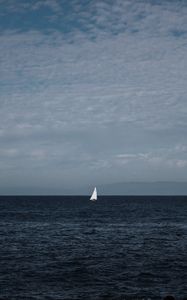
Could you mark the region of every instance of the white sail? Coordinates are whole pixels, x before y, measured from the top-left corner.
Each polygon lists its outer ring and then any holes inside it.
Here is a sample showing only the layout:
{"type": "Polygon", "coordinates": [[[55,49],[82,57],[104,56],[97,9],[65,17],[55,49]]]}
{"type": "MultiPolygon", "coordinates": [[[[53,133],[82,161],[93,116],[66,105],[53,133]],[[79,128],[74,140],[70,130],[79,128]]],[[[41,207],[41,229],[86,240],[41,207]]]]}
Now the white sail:
{"type": "Polygon", "coordinates": [[[97,200],[97,191],[96,187],[95,187],[93,192],[90,198],[90,200],[95,201],[97,200]]]}

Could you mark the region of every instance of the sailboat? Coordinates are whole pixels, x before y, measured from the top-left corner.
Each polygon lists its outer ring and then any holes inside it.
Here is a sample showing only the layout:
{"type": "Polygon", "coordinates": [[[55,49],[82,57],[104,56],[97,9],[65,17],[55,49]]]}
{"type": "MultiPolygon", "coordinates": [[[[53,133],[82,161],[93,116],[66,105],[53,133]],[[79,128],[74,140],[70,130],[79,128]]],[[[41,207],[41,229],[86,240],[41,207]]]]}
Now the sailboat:
{"type": "Polygon", "coordinates": [[[97,199],[97,191],[96,187],[95,187],[93,192],[90,198],[91,201],[96,201],[97,199]]]}

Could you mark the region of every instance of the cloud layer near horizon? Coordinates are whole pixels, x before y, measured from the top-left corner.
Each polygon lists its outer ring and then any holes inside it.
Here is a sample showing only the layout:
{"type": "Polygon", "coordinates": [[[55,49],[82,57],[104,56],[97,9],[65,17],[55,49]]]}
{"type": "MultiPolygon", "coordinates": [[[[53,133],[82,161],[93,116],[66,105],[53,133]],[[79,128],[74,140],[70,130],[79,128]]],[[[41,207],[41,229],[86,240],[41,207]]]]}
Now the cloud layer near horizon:
{"type": "Polygon", "coordinates": [[[39,181],[45,192],[45,186],[50,186],[59,190],[61,186],[65,187],[96,183],[129,180],[186,180],[187,170],[187,144],[186,140],[187,124],[187,87],[186,83],[187,71],[187,6],[184,1],[116,1],[114,5],[109,1],[88,1],[85,6],[82,1],[61,1],[17,1],[0,1],[2,20],[2,27],[0,39],[1,80],[0,119],[0,171],[1,187],[7,191],[10,184],[15,189],[28,186],[28,194],[39,181]]]}

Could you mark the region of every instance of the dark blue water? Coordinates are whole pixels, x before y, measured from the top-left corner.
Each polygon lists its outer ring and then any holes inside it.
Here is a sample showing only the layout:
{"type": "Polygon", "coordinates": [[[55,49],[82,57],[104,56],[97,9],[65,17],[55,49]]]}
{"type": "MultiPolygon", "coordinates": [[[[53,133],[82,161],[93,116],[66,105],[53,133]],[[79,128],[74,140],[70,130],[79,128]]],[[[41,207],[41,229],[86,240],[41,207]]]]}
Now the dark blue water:
{"type": "Polygon", "coordinates": [[[167,294],[173,294],[178,300],[187,295],[187,197],[100,197],[96,203],[92,203],[87,197],[25,197],[0,197],[0,299],[21,299],[111,299],[161,299],[167,294]]]}

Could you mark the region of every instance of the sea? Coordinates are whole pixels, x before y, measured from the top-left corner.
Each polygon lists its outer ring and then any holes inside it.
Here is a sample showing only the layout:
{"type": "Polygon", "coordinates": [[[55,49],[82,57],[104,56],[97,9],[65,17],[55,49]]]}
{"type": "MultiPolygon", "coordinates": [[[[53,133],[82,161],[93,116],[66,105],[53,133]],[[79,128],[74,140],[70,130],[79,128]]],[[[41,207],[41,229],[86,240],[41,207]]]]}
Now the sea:
{"type": "Polygon", "coordinates": [[[99,300],[103,299],[126,300],[152,300],[162,299],[168,294],[172,295],[177,299],[187,298],[187,196],[99,196],[97,202],[89,201],[89,196],[0,196],[0,300],[42,300],[46,299],[57,300],[61,299],[71,300],[75,299],[99,300]]]}

